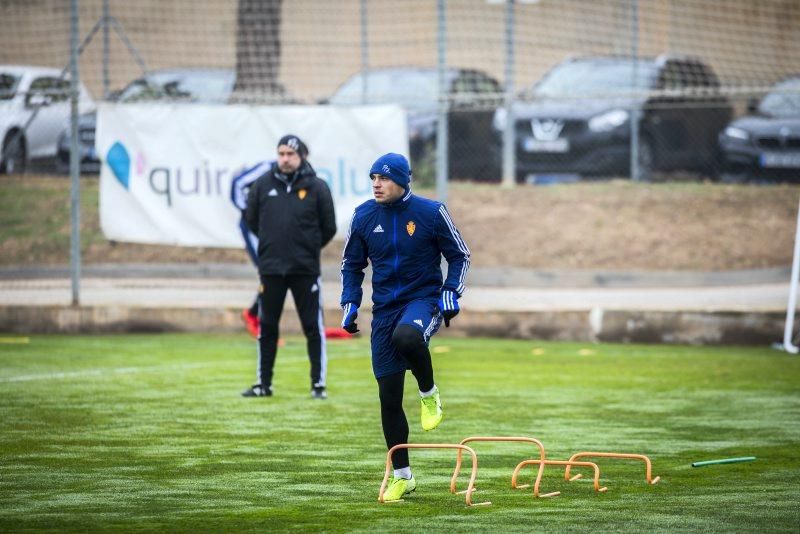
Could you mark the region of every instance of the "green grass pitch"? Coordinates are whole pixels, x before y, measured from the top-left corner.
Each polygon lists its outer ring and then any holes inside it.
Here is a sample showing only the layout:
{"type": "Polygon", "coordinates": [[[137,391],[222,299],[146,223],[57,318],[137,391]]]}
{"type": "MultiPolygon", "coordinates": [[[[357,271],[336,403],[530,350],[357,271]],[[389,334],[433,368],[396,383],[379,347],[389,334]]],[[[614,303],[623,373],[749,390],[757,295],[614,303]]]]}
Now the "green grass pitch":
{"type": "Polygon", "coordinates": [[[289,338],[278,353],[274,398],[243,399],[239,395],[255,375],[255,343],[243,335],[163,335],[47,336],[24,339],[0,336],[0,530],[7,532],[42,529],[76,531],[136,530],[205,531],[577,531],[797,531],[800,517],[800,358],[766,348],[601,345],[439,337],[433,341],[434,363],[446,416],[440,428],[428,434],[421,431],[414,378],[408,374],[405,401],[413,442],[454,443],[473,435],[530,436],[542,440],[551,459],[563,459],[583,449],[648,454],[661,481],[652,487],[645,484],[643,463],[598,459],[606,494],[593,492],[589,475],[576,482],[564,482],[562,469],[549,467],[541,490],[562,492],[560,497],[534,500],[531,490],[510,489],[513,466],[536,453],[528,443],[474,443],[480,462],[475,501],[492,500],[492,506],[466,508],[463,496],[448,493],[455,451],[411,451],[419,489],[401,504],[377,503],[385,456],[376,387],[371,371],[367,339],[329,342],[329,400],[311,400],[303,338],[289,338]],[[753,455],[755,462],[691,468],[693,461],[753,455]]]}

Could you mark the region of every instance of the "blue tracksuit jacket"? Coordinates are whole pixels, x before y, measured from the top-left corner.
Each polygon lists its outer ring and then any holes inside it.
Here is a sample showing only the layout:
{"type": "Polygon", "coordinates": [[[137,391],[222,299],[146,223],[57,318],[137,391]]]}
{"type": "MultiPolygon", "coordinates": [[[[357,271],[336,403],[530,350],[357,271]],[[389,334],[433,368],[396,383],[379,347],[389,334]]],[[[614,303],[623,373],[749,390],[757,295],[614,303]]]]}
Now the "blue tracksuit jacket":
{"type": "Polygon", "coordinates": [[[442,203],[413,195],[410,191],[402,198],[389,206],[370,200],[356,207],[346,236],[341,272],[343,289],[341,300],[342,306],[349,302],[361,306],[364,271],[369,261],[372,265],[373,313],[378,315],[395,311],[403,307],[410,301],[423,298],[437,298],[443,289],[451,290],[461,296],[465,289],[464,284],[470,261],[470,251],[442,203]],[[441,265],[442,255],[448,262],[447,278],[443,280],[441,265]]]}

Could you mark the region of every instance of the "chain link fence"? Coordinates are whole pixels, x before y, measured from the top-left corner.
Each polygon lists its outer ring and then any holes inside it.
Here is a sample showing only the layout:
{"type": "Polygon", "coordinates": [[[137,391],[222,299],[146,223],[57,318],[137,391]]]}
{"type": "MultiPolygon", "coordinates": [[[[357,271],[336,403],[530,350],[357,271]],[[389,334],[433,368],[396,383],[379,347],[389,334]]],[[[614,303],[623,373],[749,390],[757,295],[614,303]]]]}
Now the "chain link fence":
{"type": "MultiPolygon", "coordinates": [[[[792,0],[725,0],[516,0],[410,0],[400,3],[389,0],[189,0],[157,1],[80,0],[78,4],[81,84],[79,134],[83,172],[97,172],[102,161],[94,149],[94,106],[103,99],[127,102],[162,101],[217,103],[353,105],[394,102],[407,109],[410,154],[417,181],[430,184],[442,173],[449,179],[540,183],[617,176],[643,180],[693,178],[740,180],[797,176],[800,166],[800,4],[792,0]]],[[[0,109],[1,169],[7,173],[26,172],[41,162],[66,173],[70,154],[67,67],[69,61],[70,3],[66,0],[0,0],[0,109]]]]}

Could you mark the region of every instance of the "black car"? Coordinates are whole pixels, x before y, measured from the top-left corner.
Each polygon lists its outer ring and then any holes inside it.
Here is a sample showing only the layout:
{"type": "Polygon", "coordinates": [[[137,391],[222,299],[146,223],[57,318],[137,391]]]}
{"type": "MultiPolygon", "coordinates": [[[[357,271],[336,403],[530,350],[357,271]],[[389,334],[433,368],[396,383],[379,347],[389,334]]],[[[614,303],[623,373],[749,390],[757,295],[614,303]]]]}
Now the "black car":
{"type": "MultiPolygon", "coordinates": [[[[128,103],[160,101],[165,102],[187,102],[225,104],[233,93],[235,81],[235,72],[230,69],[170,69],[150,72],[146,75],[129,83],[126,87],[112,95],[109,100],[128,103]]],[[[79,115],[78,124],[79,149],[81,154],[80,170],[86,173],[99,173],[101,164],[95,149],[96,112],[79,115]]],[[[56,163],[61,172],[69,172],[70,148],[70,130],[68,125],[59,136],[56,163]]]]}
{"type": "MultiPolygon", "coordinates": [[[[436,68],[412,67],[394,67],[373,69],[355,74],[342,84],[325,103],[338,105],[377,104],[396,103],[407,110],[410,157],[415,179],[430,182],[435,174],[435,152],[438,112],[438,72],[436,68]]],[[[497,80],[477,69],[447,68],[447,95],[450,102],[448,117],[449,138],[448,147],[450,177],[458,179],[489,180],[498,179],[498,168],[486,148],[491,146],[491,122],[494,111],[502,95],[502,88],[497,80]]]]}
{"type": "Polygon", "coordinates": [[[750,102],[748,115],[735,120],[719,135],[719,144],[724,162],[723,179],[727,181],[746,181],[752,179],[793,179],[800,182],[800,76],[792,76],[776,84],[760,101],[756,100],[750,102]]]}
{"type": "MultiPolygon", "coordinates": [[[[511,109],[515,120],[517,180],[535,183],[557,176],[627,176],[630,171],[631,116],[639,119],[639,165],[642,177],[647,180],[654,170],[686,169],[713,175],[718,167],[717,136],[733,116],[730,104],[719,92],[719,81],[710,67],[698,59],[686,57],[660,56],[658,58],[594,57],[569,59],[555,66],[531,89],[523,93],[511,109]]],[[[500,144],[506,121],[505,110],[500,108],[494,118],[497,159],[501,153],[500,144]]]]}

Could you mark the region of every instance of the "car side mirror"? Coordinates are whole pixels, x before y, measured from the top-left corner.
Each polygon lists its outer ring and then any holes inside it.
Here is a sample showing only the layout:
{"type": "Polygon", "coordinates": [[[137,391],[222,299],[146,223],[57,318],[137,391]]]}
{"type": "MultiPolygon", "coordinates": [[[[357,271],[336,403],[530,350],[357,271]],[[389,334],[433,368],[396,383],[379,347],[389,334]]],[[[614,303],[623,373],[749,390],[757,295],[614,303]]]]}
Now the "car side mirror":
{"type": "Polygon", "coordinates": [[[747,109],[748,113],[755,113],[758,111],[758,107],[759,101],[757,98],[750,98],[747,102],[747,109]]]}
{"type": "Polygon", "coordinates": [[[52,103],[52,99],[50,96],[43,93],[33,93],[28,96],[26,100],[26,106],[33,108],[44,107],[49,105],[52,103]]]}

